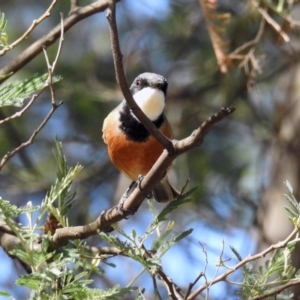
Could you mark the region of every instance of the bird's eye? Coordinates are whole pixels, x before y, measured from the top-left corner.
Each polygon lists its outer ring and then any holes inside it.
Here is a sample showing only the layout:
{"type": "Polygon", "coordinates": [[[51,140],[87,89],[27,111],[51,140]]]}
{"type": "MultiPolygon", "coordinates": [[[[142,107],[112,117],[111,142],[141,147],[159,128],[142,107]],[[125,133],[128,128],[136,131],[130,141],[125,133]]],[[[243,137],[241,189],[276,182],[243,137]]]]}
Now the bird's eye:
{"type": "Polygon", "coordinates": [[[140,86],[141,85],[141,81],[140,80],[136,80],[135,84],[137,85],[135,86],[140,86]]]}

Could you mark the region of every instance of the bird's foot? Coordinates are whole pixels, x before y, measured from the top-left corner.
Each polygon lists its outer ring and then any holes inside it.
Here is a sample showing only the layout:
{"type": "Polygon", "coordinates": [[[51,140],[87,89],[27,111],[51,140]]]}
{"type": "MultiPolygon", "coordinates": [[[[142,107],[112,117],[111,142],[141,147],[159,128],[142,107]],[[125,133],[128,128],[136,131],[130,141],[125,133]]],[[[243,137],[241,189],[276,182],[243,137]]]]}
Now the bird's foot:
{"type": "MultiPolygon", "coordinates": [[[[123,215],[125,215],[125,211],[123,207],[124,205],[124,203],[131,193],[136,187],[136,183],[134,180],[126,190],[120,199],[119,204],[118,202],[117,208],[120,214],[126,219],[128,219],[129,218],[123,215]]],[[[136,212],[134,211],[130,211],[130,214],[134,214],[136,212]]]]}
{"type": "MultiPolygon", "coordinates": [[[[139,175],[138,178],[137,183],[137,187],[138,185],[139,190],[143,192],[143,190],[141,186],[141,184],[145,176],[143,175],[139,175]]],[[[146,196],[147,199],[152,199],[153,195],[152,192],[149,192],[146,196]]]]}

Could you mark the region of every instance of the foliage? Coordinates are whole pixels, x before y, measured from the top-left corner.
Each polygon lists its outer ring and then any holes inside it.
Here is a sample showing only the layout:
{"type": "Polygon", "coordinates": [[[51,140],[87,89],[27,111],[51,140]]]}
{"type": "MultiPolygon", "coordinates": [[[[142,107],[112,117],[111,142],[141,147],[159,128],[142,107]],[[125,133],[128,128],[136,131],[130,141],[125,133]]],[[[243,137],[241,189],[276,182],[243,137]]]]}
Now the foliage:
{"type": "MultiPolygon", "coordinates": [[[[56,140],[56,148],[54,152],[58,167],[57,176],[57,180],[40,205],[32,207],[31,203],[23,207],[17,207],[8,201],[0,200],[0,217],[13,231],[19,239],[21,243],[19,247],[12,249],[9,253],[31,267],[32,273],[19,277],[16,284],[29,287],[32,291],[31,299],[57,299],[61,297],[64,299],[96,299],[116,299],[135,289],[131,287],[123,288],[116,286],[106,291],[89,288],[89,285],[94,281],[89,278],[94,272],[102,274],[101,270],[98,265],[102,258],[85,258],[85,252],[83,243],[79,241],[71,242],[61,250],[49,252],[48,247],[48,242],[51,237],[50,235],[43,239],[42,245],[38,251],[36,248],[41,237],[38,232],[45,215],[50,213],[54,215],[62,226],[68,226],[68,221],[67,214],[74,200],[75,193],[71,190],[71,185],[74,179],[82,169],[82,166],[69,167],[62,150],[62,144],[56,140]],[[24,214],[27,216],[28,226],[21,226],[12,219],[24,214]],[[38,217],[34,218],[33,212],[38,212],[38,217]]],[[[2,295],[8,295],[4,291],[2,295]]]]}
{"type": "Polygon", "coordinates": [[[8,37],[6,32],[7,20],[5,19],[5,15],[4,13],[0,11],[0,47],[4,47],[7,46],[8,42],[8,37]]]}
{"type": "MultiPolygon", "coordinates": [[[[163,222],[166,221],[167,215],[180,206],[191,201],[191,199],[186,198],[196,189],[194,189],[169,204],[156,216],[146,230],[142,237],[138,237],[135,230],[133,229],[130,235],[126,234],[117,224],[114,224],[114,228],[119,234],[125,238],[125,241],[122,241],[116,236],[100,232],[100,236],[110,244],[116,247],[122,251],[122,253],[141,263],[148,272],[152,275],[156,274],[157,269],[161,268],[161,258],[171,247],[187,236],[192,233],[193,229],[187,230],[178,235],[174,235],[172,231],[174,225],[174,221],[169,221],[166,226],[163,222]],[[153,237],[155,230],[159,231],[158,236],[154,239],[152,247],[150,251],[147,251],[144,246],[145,241],[151,236],[153,237]]],[[[151,203],[149,203],[149,204],[151,208],[151,203]]]]}
{"type": "MultiPolygon", "coordinates": [[[[255,268],[253,263],[247,263],[242,266],[243,276],[243,281],[239,284],[241,287],[238,293],[241,299],[251,299],[257,297],[262,296],[266,293],[271,293],[283,284],[295,281],[298,282],[300,278],[300,272],[295,269],[292,264],[291,255],[295,248],[296,244],[298,241],[298,226],[300,218],[300,207],[293,194],[293,190],[289,182],[287,180],[285,183],[289,191],[289,195],[285,195],[286,198],[291,205],[291,207],[285,207],[289,214],[289,216],[296,228],[295,233],[290,235],[290,236],[284,244],[280,248],[275,247],[269,251],[270,258],[257,268],[255,268]]],[[[294,295],[291,291],[285,289],[281,292],[273,293],[276,294],[276,299],[286,300],[287,299],[292,299],[294,295]]],[[[230,248],[240,262],[243,260],[241,256],[234,247],[230,248]]]]}
{"type": "MultiPolygon", "coordinates": [[[[90,255],[82,241],[69,241],[67,245],[60,249],[49,251],[50,232],[43,239],[42,244],[38,247],[41,236],[37,232],[46,213],[54,215],[62,226],[68,226],[68,212],[74,201],[75,194],[71,187],[73,181],[78,174],[82,170],[82,166],[69,167],[62,150],[62,144],[57,139],[54,154],[57,164],[57,180],[40,205],[34,206],[29,203],[23,207],[18,207],[9,203],[9,201],[0,200],[0,216],[20,240],[20,245],[9,251],[10,255],[16,257],[31,267],[32,273],[21,276],[17,279],[17,284],[28,287],[32,290],[31,299],[69,299],[116,299],[135,290],[132,282],[127,288],[122,288],[117,285],[108,290],[102,290],[89,287],[93,281],[91,277],[93,273],[104,277],[104,269],[98,264],[102,262],[115,268],[115,265],[108,262],[106,256],[90,255]],[[23,226],[13,221],[21,214],[26,214],[28,222],[28,226],[23,226]],[[39,217],[33,218],[33,212],[39,212],[39,217]]],[[[169,221],[165,224],[168,215],[182,205],[191,201],[190,196],[196,189],[192,189],[184,195],[180,196],[177,201],[171,202],[157,215],[153,215],[153,219],[142,237],[138,237],[134,229],[128,234],[115,223],[113,228],[126,240],[122,241],[116,235],[100,232],[100,237],[108,243],[120,250],[123,256],[127,256],[141,264],[151,277],[158,275],[162,270],[161,264],[163,255],[174,245],[191,233],[192,229],[184,231],[180,234],[174,235],[173,231],[174,221],[169,221]],[[152,247],[149,251],[144,246],[147,239],[154,236],[155,232],[159,233],[152,243],[152,247]]],[[[271,258],[256,270],[249,262],[241,264],[243,272],[243,280],[240,284],[239,296],[243,299],[258,299],[266,293],[274,291],[283,284],[300,279],[291,263],[291,254],[294,250],[298,235],[295,231],[284,244],[270,248],[271,258]]],[[[290,184],[286,182],[290,192],[286,197],[292,206],[287,209],[295,225],[299,224],[300,216],[300,208],[294,196],[290,184]]],[[[277,292],[277,299],[292,299],[292,294],[286,290],[277,292]]],[[[243,258],[234,247],[230,247],[240,262],[243,262],[243,258]]],[[[230,269],[222,260],[220,266],[230,269]]],[[[149,201],[149,208],[153,212],[152,202],[149,201]]],[[[1,295],[9,295],[3,291],[1,295]]],[[[261,257],[257,256],[256,260],[261,257]]]]}
{"type": "MultiPolygon", "coordinates": [[[[33,93],[40,90],[47,84],[48,74],[46,74],[39,76],[37,74],[32,77],[23,81],[16,81],[6,84],[4,87],[0,88],[0,107],[7,106],[16,106],[18,107],[23,105],[23,101],[27,98],[33,93]]],[[[52,79],[52,83],[55,83],[63,79],[59,76],[54,76],[52,79]]]]}
{"type": "MultiPolygon", "coordinates": [[[[287,99],[293,99],[293,89],[290,85],[286,92],[276,80],[285,71],[292,70],[298,50],[293,49],[297,24],[294,19],[294,6],[298,5],[299,1],[274,0],[258,1],[219,1],[220,9],[215,5],[216,1],[203,0],[205,11],[199,9],[197,1],[173,1],[165,15],[162,10],[154,19],[148,16],[141,21],[140,12],[136,13],[132,7],[127,7],[128,13],[120,12],[122,48],[129,79],[146,70],[160,72],[170,79],[168,98],[170,116],[180,116],[173,123],[176,138],[190,133],[202,119],[217,107],[234,104],[238,106],[237,115],[206,137],[203,148],[176,162],[180,179],[190,177],[201,186],[192,196],[196,200],[189,205],[189,219],[210,222],[208,227],[248,229],[255,217],[248,217],[267,205],[260,205],[261,185],[246,187],[253,177],[257,179],[269,171],[258,168],[253,172],[253,161],[264,169],[267,156],[268,165],[276,165],[267,149],[278,141],[285,141],[282,151],[292,150],[289,157],[297,152],[297,135],[290,134],[293,142],[289,144],[286,136],[277,138],[276,133],[292,131],[280,126],[294,122],[287,112],[298,110],[287,99]],[[264,84],[274,91],[279,87],[284,99],[271,102],[272,94],[266,94],[260,83],[264,84]],[[214,55],[218,58],[219,67],[223,65],[229,72],[225,75],[218,72],[214,55]],[[266,156],[261,158],[264,163],[256,162],[257,149],[261,149],[266,156]],[[216,210],[216,214],[207,216],[207,206],[216,210]],[[210,201],[216,192],[218,202],[210,201]],[[204,23],[210,32],[208,37],[204,23]],[[249,89],[255,83],[255,89],[249,89]]],[[[60,288],[71,297],[78,290],[80,282],[84,296],[93,295],[88,283],[93,273],[103,277],[103,269],[97,263],[108,263],[104,257],[91,259],[83,244],[79,241],[71,242],[60,252],[47,252],[47,236],[38,251],[31,251],[23,246],[40,243],[41,235],[37,234],[46,215],[50,212],[62,227],[74,221],[87,219],[84,209],[76,209],[72,216],[67,214],[74,201],[75,193],[72,189],[72,181],[81,172],[84,187],[79,192],[79,197],[98,207],[99,199],[111,199],[110,189],[114,191],[114,185],[107,183],[114,171],[108,165],[105,157],[106,149],[100,142],[99,128],[112,102],[121,97],[115,90],[113,69],[105,30],[96,26],[87,27],[83,26],[79,26],[75,36],[76,42],[66,51],[67,55],[61,60],[62,70],[69,77],[57,94],[72,105],[64,107],[65,116],[54,120],[66,131],[71,143],[76,143],[76,151],[67,151],[74,161],[85,160],[86,168],[82,172],[80,166],[68,168],[62,153],[57,156],[58,170],[56,183],[49,189],[49,178],[53,165],[47,155],[53,136],[50,125],[36,144],[32,145],[32,151],[23,151],[19,156],[19,160],[12,161],[0,179],[8,191],[15,193],[15,187],[29,199],[37,191],[48,192],[41,206],[23,205],[13,206],[7,201],[1,200],[0,216],[16,234],[22,244],[10,252],[32,266],[33,274],[27,275],[17,283],[36,289],[39,281],[47,292],[60,288]],[[15,220],[20,214],[27,215],[28,225],[24,227],[15,220]],[[101,48],[99,52],[99,43],[88,43],[85,39],[90,38],[96,41],[101,35],[101,48]],[[82,148],[88,148],[92,155],[80,154],[82,148]],[[84,52],[78,45],[78,40],[84,41],[84,52]],[[42,216],[36,219],[38,212],[42,216]]],[[[153,219],[144,235],[139,239],[134,229],[129,233],[115,225],[121,237],[100,233],[103,239],[140,263],[152,275],[159,271],[164,253],[192,230],[183,230],[181,234],[174,234],[174,224],[180,228],[184,228],[186,218],[174,206],[185,204],[184,198],[171,203],[157,217],[154,213],[153,219]],[[156,231],[158,235],[154,240],[151,250],[144,249],[143,245],[156,231]],[[165,226],[163,222],[171,211],[178,217],[165,226]]],[[[295,235],[286,246],[270,251],[273,255],[258,271],[249,263],[243,265],[243,281],[238,283],[241,298],[255,298],[276,290],[277,286],[297,279],[291,266],[291,255],[294,245],[295,235]]],[[[5,88],[0,106],[9,105],[20,106],[29,95],[44,87],[45,80],[31,84],[30,79],[5,88]]],[[[0,137],[2,148],[7,144],[14,145],[24,139],[26,124],[20,120],[18,133],[13,130],[15,123],[0,137]]],[[[287,210],[295,227],[299,226],[299,212],[298,195],[291,194],[286,197],[290,204],[287,210]]],[[[0,46],[11,50],[7,45],[6,18],[1,13],[0,24],[0,46]]],[[[39,117],[43,111],[42,104],[37,102],[36,109],[28,112],[27,120],[39,117]]],[[[23,72],[40,72],[41,63],[35,62],[34,66],[23,68],[23,72]]],[[[25,6],[42,8],[42,2],[38,5],[30,0],[26,4],[16,3],[20,9],[25,6]]],[[[69,12],[69,2],[59,2],[59,11],[69,12]]],[[[181,249],[182,256],[186,254],[191,260],[195,257],[188,247],[181,249]]],[[[22,39],[23,44],[35,42],[32,35],[22,39]]],[[[6,8],[11,4],[13,12],[16,4],[13,0],[2,3],[6,8]]],[[[232,247],[233,252],[242,263],[245,258],[232,247]]],[[[128,292],[116,286],[112,293],[128,292]]],[[[54,28],[57,24],[55,17],[49,21],[54,28]]],[[[281,292],[277,297],[291,297],[281,292]]],[[[120,1],[120,6],[125,5],[131,1],[120,1]]],[[[223,280],[231,284],[228,277],[224,276],[223,280]]],[[[73,36],[68,35],[68,43],[73,36]]],[[[275,168],[279,174],[281,169],[275,168]]]]}
{"type": "MultiPolygon", "coordinates": [[[[136,289],[132,287],[121,288],[117,285],[107,291],[95,289],[89,287],[93,281],[90,276],[95,273],[103,277],[104,270],[98,264],[102,262],[108,265],[105,258],[97,255],[92,257],[86,250],[83,242],[79,241],[70,242],[60,250],[49,251],[48,246],[51,237],[50,232],[43,240],[41,246],[37,249],[41,237],[38,231],[46,214],[53,214],[62,226],[68,226],[68,218],[67,214],[74,201],[75,192],[71,189],[71,184],[82,168],[81,166],[69,167],[62,150],[62,144],[57,139],[54,154],[57,164],[57,179],[55,183],[47,194],[41,205],[33,206],[29,203],[23,207],[14,206],[8,201],[0,200],[0,217],[13,231],[20,240],[20,246],[9,251],[10,255],[16,257],[31,267],[32,273],[18,277],[16,284],[28,287],[32,290],[31,299],[56,299],[62,297],[66,299],[109,299],[116,299],[136,289]],[[28,221],[28,226],[21,226],[12,219],[24,213],[28,221]],[[34,218],[33,212],[38,212],[38,217],[34,218]]],[[[155,274],[155,270],[161,268],[161,258],[166,251],[192,232],[191,229],[178,235],[172,233],[174,222],[169,222],[164,231],[154,242],[151,252],[156,253],[151,257],[146,256],[143,244],[148,237],[165,221],[168,214],[181,205],[190,201],[186,197],[190,195],[192,191],[182,196],[176,201],[169,204],[155,217],[142,238],[138,238],[133,230],[130,237],[115,224],[114,228],[127,240],[123,243],[116,237],[100,232],[100,236],[110,244],[117,247],[124,254],[141,263],[151,273],[155,274]]]]}

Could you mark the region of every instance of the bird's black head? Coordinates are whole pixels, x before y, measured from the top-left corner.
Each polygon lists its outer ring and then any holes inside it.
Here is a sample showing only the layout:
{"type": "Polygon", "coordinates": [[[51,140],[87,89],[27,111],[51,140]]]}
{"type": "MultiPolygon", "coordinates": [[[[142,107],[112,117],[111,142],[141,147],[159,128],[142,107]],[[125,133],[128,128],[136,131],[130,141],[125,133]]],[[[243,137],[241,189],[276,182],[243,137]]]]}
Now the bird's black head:
{"type": "Polygon", "coordinates": [[[150,73],[146,72],[148,73],[143,73],[136,77],[132,84],[130,88],[132,95],[146,87],[155,88],[162,91],[166,97],[167,90],[168,84],[167,79],[162,76],[154,73],[150,73]]]}

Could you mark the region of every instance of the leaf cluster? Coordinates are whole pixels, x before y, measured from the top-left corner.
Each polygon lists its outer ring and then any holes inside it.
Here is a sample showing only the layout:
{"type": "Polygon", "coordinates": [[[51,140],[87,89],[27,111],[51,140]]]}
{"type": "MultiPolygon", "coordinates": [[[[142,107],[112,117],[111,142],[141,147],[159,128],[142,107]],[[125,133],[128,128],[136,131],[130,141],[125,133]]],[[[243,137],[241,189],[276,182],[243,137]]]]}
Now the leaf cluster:
{"type": "MultiPolygon", "coordinates": [[[[68,212],[75,199],[75,193],[72,187],[73,181],[82,169],[80,165],[69,167],[63,152],[61,143],[56,139],[54,153],[57,164],[57,179],[39,206],[34,206],[29,202],[26,206],[18,207],[5,200],[0,199],[0,217],[10,228],[14,233],[21,243],[9,250],[10,255],[17,258],[31,268],[31,273],[19,277],[16,284],[28,287],[32,290],[31,299],[55,299],[72,299],[116,299],[134,290],[132,286],[121,288],[117,285],[108,290],[93,289],[90,286],[93,281],[91,277],[93,273],[103,277],[104,271],[100,264],[101,263],[115,267],[112,263],[107,262],[107,257],[89,253],[83,242],[79,240],[71,241],[64,247],[53,251],[49,251],[49,245],[52,233],[41,234],[42,225],[47,214],[54,216],[60,226],[68,226],[68,212]],[[26,216],[28,223],[25,227],[17,223],[14,219],[23,214],[26,216]],[[37,211],[38,217],[34,217],[37,211]]],[[[114,225],[115,230],[124,237],[126,241],[121,241],[117,236],[100,233],[100,236],[110,244],[121,250],[122,254],[130,257],[140,263],[153,276],[161,266],[161,258],[172,246],[191,233],[192,229],[185,231],[178,235],[173,234],[174,221],[169,221],[165,227],[162,223],[167,220],[168,215],[180,206],[190,201],[187,197],[195,190],[191,190],[176,201],[170,203],[155,217],[142,237],[138,237],[134,229],[129,235],[116,225],[114,225]],[[148,251],[144,246],[145,240],[156,232],[160,232],[153,243],[152,249],[148,251]]],[[[150,207],[153,213],[152,203],[149,202],[150,207]]],[[[3,291],[1,295],[9,295],[3,291]]]]}
{"type": "MultiPolygon", "coordinates": [[[[35,75],[28,79],[21,81],[16,81],[9,83],[4,86],[0,88],[0,107],[7,106],[15,106],[19,107],[23,105],[24,100],[26,99],[33,93],[40,90],[47,84],[48,74],[40,75],[35,75]]],[[[52,83],[55,83],[61,80],[61,76],[54,76],[52,79],[52,83]]]]}
{"type": "MultiPolygon", "coordinates": [[[[149,225],[142,237],[138,237],[135,230],[133,229],[130,235],[126,234],[116,223],[113,228],[122,236],[126,239],[122,241],[115,235],[101,232],[100,236],[110,244],[120,249],[123,255],[130,257],[143,265],[145,270],[149,272],[151,276],[155,274],[157,270],[161,268],[161,257],[174,245],[187,236],[192,233],[193,229],[186,230],[176,236],[173,231],[174,225],[174,221],[166,221],[169,214],[180,206],[191,201],[188,197],[197,189],[195,188],[181,196],[175,201],[169,203],[158,215],[154,216],[153,220],[149,225]],[[146,240],[150,237],[156,236],[153,241],[151,249],[147,250],[144,245],[146,240]],[[168,222],[164,227],[164,221],[168,222]]],[[[148,201],[150,209],[153,214],[153,206],[151,201],[148,201]]]]}
{"type": "MultiPolygon", "coordinates": [[[[243,280],[241,283],[241,288],[238,293],[242,299],[251,299],[265,294],[274,292],[276,295],[276,299],[291,299],[294,295],[288,290],[284,290],[277,293],[275,289],[286,283],[299,279],[299,269],[298,271],[293,267],[291,257],[292,252],[295,250],[295,246],[298,240],[298,230],[295,230],[296,234],[291,234],[288,242],[285,246],[276,248],[271,253],[271,257],[264,262],[264,264],[256,268],[250,263],[244,264],[242,268],[243,274],[243,280]]],[[[299,228],[300,212],[300,206],[293,194],[293,190],[289,182],[287,180],[285,183],[290,193],[285,196],[290,205],[291,206],[285,208],[289,214],[289,218],[293,223],[296,229],[299,228]]],[[[231,249],[239,261],[242,261],[242,258],[235,248],[231,247],[231,249]]]]}
{"type": "Polygon", "coordinates": [[[2,47],[2,48],[8,45],[8,36],[6,32],[7,20],[5,18],[5,14],[1,12],[0,13],[0,47],[2,47]]]}

